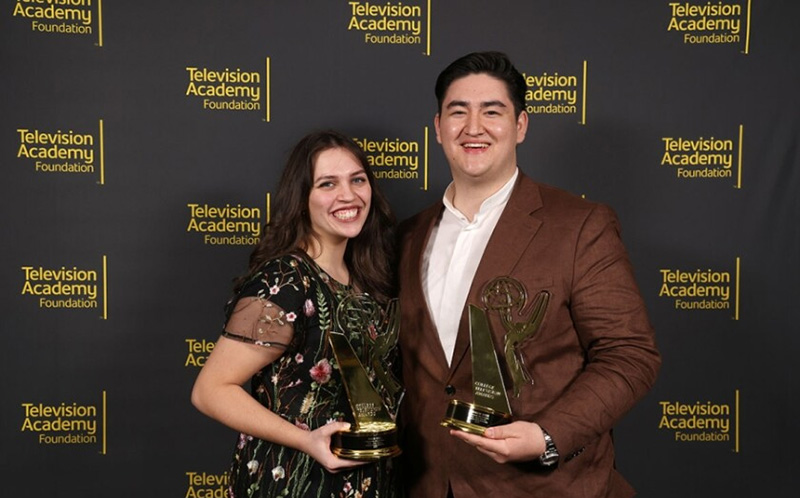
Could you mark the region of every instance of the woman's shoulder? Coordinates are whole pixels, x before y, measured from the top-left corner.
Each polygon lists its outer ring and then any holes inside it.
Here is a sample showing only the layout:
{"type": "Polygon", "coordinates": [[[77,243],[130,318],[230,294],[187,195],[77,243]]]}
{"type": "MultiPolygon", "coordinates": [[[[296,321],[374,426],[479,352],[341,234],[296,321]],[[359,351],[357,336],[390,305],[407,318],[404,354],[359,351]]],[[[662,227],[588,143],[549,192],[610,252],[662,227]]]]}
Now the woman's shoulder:
{"type": "Polygon", "coordinates": [[[303,256],[296,254],[287,254],[269,260],[263,263],[244,285],[241,292],[242,296],[259,296],[266,297],[277,294],[281,291],[289,290],[305,292],[313,285],[312,270],[303,256]]]}
{"type": "Polygon", "coordinates": [[[263,275],[273,273],[297,273],[299,274],[308,273],[307,268],[308,266],[303,256],[299,254],[291,253],[270,259],[263,263],[257,272],[263,275]]]}

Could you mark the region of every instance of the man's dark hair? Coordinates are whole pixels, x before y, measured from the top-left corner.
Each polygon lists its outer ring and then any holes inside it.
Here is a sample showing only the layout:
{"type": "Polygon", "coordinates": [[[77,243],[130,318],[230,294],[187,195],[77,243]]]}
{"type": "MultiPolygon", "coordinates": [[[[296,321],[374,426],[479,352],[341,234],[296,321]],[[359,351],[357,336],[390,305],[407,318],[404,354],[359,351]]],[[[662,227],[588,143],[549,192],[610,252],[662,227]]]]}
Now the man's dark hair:
{"type": "Polygon", "coordinates": [[[491,51],[487,52],[474,52],[457,59],[444,69],[438,76],[435,87],[435,94],[438,101],[438,111],[442,110],[443,99],[450,85],[456,80],[472,74],[486,74],[499,80],[505,84],[510,98],[514,106],[515,115],[518,116],[525,109],[525,97],[526,85],[523,76],[514,66],[506,54],[500,52],[491,51]]]}

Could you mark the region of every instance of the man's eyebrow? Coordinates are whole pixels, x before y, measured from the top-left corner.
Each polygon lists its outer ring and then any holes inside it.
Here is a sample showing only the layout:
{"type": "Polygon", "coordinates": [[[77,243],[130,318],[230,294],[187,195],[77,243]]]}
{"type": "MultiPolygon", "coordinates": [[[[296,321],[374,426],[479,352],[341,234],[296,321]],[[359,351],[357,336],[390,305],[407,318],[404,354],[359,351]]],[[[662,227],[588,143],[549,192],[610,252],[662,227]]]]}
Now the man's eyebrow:
{"type": "MultiPolygon", "coordinates": [[[[491,100],[480,103],[480,108],[497,107],[507,107],[503,101],[499,100],[491,100]]],[[[448,109],[456,107],[468,107],[469,103],[468,101],[460,100],[452,100],[444,107],[448,109]]]]}
{"type": "Polygon", "coordinates": [[[494,107],[494,106],[501,107],[506,107],[505,103],[499,100],[493,100],[491,101],[481,102],[480,106],[481,108],[494,107]]]}
{"type": "Polygon", "coordinates": [[[447,103],[446,108],[461,107],[466,107],[468,106],[468,102],[463,100],[454,100],[447,103]]]}

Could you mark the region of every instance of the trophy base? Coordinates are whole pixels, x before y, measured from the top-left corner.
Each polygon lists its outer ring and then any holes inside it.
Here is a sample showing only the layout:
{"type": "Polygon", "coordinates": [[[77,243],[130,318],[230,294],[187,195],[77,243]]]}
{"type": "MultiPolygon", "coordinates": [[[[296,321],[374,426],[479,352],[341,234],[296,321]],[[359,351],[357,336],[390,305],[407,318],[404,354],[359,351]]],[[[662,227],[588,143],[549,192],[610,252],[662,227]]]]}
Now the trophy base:
{"type": "Polygon", "coordinates": [[[482,436],[487,428],[510,423],[513,420],[510,414],[499,412],[487,407],[482,406],[457,400],[450,400],[445,417],[440,424],[445,427],[456,429],[469,433],[482,436]]]}
{"type": "Polygon", "coordinates": [[[403,453],[398,445],[398,436],[396,427],[394,423],[378,423],[374,424],[364,424],[355,430],[341,431],[334,434],[331,440],[331,451],[340,458],[363,461],[372,461],[397,456],[403,453]]]}

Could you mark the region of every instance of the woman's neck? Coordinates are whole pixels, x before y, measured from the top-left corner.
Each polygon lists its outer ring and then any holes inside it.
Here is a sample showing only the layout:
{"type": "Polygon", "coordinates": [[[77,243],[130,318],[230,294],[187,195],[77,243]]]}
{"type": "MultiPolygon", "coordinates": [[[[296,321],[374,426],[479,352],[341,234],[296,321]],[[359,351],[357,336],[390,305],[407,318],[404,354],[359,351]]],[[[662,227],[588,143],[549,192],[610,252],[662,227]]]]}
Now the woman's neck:
{"type": "Polygon", "coordinates": [[[305,249],[306,253],[313,259],[315,263],[333,279],[343,284],[350,284],[350,272],[344,260],[344,255],[347,244],[345,243],[331,247],[327,245],[324,246],[320,244],[316,240],[312,240],[305,249]]]}

